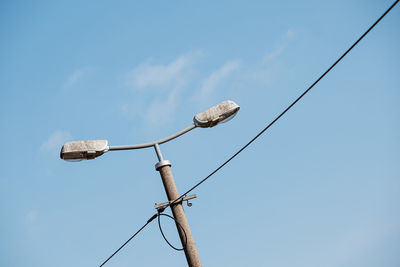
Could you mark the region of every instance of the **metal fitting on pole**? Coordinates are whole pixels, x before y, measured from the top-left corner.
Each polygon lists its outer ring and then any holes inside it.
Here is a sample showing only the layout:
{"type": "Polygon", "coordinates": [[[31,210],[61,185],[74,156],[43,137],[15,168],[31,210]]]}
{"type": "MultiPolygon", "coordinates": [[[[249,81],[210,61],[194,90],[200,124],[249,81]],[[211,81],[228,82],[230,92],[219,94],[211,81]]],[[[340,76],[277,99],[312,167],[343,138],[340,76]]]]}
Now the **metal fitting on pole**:
{"type": "Polygon", "coordinates": [[[169,160],[162,160],[155,164],[155,169],[158,171],[161,167],[166,166],[171,166],[171,164],[169,160]]]}

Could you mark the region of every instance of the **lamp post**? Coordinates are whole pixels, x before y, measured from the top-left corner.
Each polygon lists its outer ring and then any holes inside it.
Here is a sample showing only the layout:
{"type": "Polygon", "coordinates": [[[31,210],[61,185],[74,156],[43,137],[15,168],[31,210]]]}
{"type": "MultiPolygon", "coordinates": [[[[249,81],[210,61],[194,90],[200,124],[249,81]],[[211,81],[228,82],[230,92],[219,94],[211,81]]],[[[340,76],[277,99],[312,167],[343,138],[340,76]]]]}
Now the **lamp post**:
{"type": "Polygon", "coordinates": [[[214,106],[196,115],[193,119],[194,123],[186,128],[172,135],[162,139],[147,143],[134,145],[112,146],[108,146],[107,140],[100,140],[78,141],[69,142],[63,145],[60,154],[61,158],[68,161],[79,161],[89,159],[93,159],[109,151],[141,149],[143,148],[154,147],[156,153],[158,158],[155,168],[160,174],[169,201],[173,216],[176,221],[176,225],[189,267],[198,267],[202,266],[192,234],[182,205],[182,200],[178,200],[179,196],[171,170],[171,163],[163,158],[159,145],[163,144],[184,134],[192,130],[197,127],[205,128],[212,127],[222,122],[226,122],[234,117],[240,108],[235,102],[228,100],[214,106]]]}

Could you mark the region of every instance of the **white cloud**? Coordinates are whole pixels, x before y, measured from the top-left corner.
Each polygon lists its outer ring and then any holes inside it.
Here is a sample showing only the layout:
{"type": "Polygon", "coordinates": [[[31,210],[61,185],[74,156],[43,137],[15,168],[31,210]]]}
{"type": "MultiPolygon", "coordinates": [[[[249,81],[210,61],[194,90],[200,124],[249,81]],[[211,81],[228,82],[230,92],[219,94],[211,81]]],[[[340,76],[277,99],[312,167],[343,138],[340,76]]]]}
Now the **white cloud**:
{"type": "Polygon", "coordinates": [[[81,80],[82,80],[84,76],[88,74],[90,72],[91,68],[87,67],[83,67],[83,68],[78,69],[71,73],[64,84],[64,88],[69,87],[70,87],[76,84],[81,80]]]}
{"type": "Polygon", "coordinates": [[[131,71],[129,73],[127,79],[127,85],[135,89],[141,89],[154,88],[161,89],[166,88],[170,86],[178,87],[185,83],[184,82],[187,75],[194,63],[197,53],[188,53],[179,57],[168,64],[164,65],[160,64],[152,64],[149,62],[140,65],[131,71]]]}
{"type": "Polygon", "coordinates": [[[146,125],[151,127],[164,125],[170,122],[174,116],[177,107],[180,100],[179,90],[175,89],[176,90],[172,90],[165,100],[157,99],[153,101],[147,109],[144,116],[145,117],[146,125]]]}
{"type": "Polygon", "coordinates": [[[263,62],[266,63],[270,62],[270,61],[275,59],[281,55],[287,48],[289,44],[293,39],[295,37],[295,33],[293,30],[289,29],[284,35],[282,41],[277,45],[275,49],[268,53],[264,56],[263,62]]]}
{"type": "Polygon", "coordinates": [[[297,34],[292,30],[290,29],[283,33],[281,38],[273,49],[267,53],[265,53],[260,62],[257,62],[251,65],[248,65],[242,76],[243,76],[245,80],[245,84],[250,85],[254,88],[261,86],[271,85],[271,83],[276,82],[280,79],[283,73],[287,72],[287,60],[280,58],[287,50],[297,34]]]}
{"type": "Polygon", "coordinates": [[[232,59],[225,62],[202,80],[198,79],[199,70],[195,68],[199,57],[200,53],[195,51],[180,55],[168,62],[161,63],[148,60],[138,65],[123,76],[123,84],[132,90],[133,96],[131,100],[127,100],[119,105],[120,112],[129,118],[140,118],[147,128],[151,128],[163,126],[172,122],[171,120],[184,103],[181,103],[183,99],[190,99],[190,103],[195,103],[201,106],[215,102],[216,98],[227,98],[231,97],[230,93],[237,93],[245,88],[244,84],[252,84],[253,87],[262,86],[279,76],[279,63],[275,59],[284,53],[288,46],[295,36],[295,32],[290,29],[284,32],[275,49],[265,55],[262,60],[253,64],[247,65],[236,59],[232,59]],[[183,90],[189,88],[198,88],[195,92],[183,90]],[[235,80],[235,84],[231,83],[235,80]]]}
{"type": "Polygon", "coordinates": [[[56,131],[50,135],[44,142],[41,146],[40,149],[42,152],[57,153],[59,152],[63,144],[67,141],[72,139],[72,137],[70,133],[65,131],[56,131]]]}
{"type": "Polygon", "coordinates": [[[140,116],[143,120],[147,128],[159,127],[171,122],[171,118],[173,118],[182,97],[183,89],[192,79],[192,72],[198,56],[200,52],[191,52],[180,56],[166,64],[154,64],[148,61],[138,66],[129,72],[125,78],[125,84],[129,87],[133,89],[134,97],[133,101],[120,104],[120,112],[131,117],[140,116]]]}
{"type": "Polygon", "coordinates": [[[234,72],[239,69],[240,65],[240,61],[236,60],[232,60],[227,62],[221,67],[212,73],[211,72],[210,76],[203,81],[200,91],[195,96],[195,98],[200,98],[200,101],[203,101],[209,98],[214,92],[216,88],[234,72]]]}

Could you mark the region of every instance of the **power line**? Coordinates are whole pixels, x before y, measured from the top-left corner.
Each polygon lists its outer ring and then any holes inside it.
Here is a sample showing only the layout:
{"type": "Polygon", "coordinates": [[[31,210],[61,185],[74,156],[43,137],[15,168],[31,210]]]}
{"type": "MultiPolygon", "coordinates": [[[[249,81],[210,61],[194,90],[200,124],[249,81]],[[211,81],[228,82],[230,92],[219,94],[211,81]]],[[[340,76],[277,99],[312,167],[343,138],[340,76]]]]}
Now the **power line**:
{"type": "MultiPolygon", "coordinates": [[[[182,198],[199,186],[207,180],[226,165],[237,156],[265,132],[300,100],[327,74],[358,44],[379,22],[383,19],[400,0],[396,0],[373,24],[369,27],[367,31],[363,33],[351,47],[346,50],[346,52],[341,55],[321,76],[281,113],[263,129],[252,139],[245,145],[234,154],[227,160],[207,176],[184,193],[178,198],[172,202],[166,205],[160,212],[161,212],[166,208],[182,200],[182,198]]],[[[168,215],[157,213],[150,217],[144,225],[134,234],[106,260],[99,266],[101,267],[111,259],[115,255],[127,244],[153,220],[161,215],[169,216],[168,215]]],[[[164,238],[169,245],[175,249],[167,240],[164,235],[161,229],[161,226],[159,225],[162,234],[164,238]]]]}
{"type": "Polygon", "coordinates": [[[227,160],[217,168],[195,185],[184,193],[177,199],[171,203],[166,206],[167,207],[181,200],[185,196],[207,180],[217,172],[221,169],[244,150],[257,139],[266,131],[287,112],[313,88],[317,83],[337,65],[356,45],[376,26],[390,11],[400,0],[396,0],[368,29],[368,30],[358,38],[356,42],[341,55],[323,74],[294,101],[282,112],[252,139],[227,160]]]}
{"type": "Polygon", "coordinates": [[[152,221],[157,217],[158,217],[158,215],[157,213],[155,214],[147,220],[147,222],[136,232],[122,245],[110,256],[98,267],[102,267],[105,264],[115,255],[127,244],[140,232],[152,221]]]}

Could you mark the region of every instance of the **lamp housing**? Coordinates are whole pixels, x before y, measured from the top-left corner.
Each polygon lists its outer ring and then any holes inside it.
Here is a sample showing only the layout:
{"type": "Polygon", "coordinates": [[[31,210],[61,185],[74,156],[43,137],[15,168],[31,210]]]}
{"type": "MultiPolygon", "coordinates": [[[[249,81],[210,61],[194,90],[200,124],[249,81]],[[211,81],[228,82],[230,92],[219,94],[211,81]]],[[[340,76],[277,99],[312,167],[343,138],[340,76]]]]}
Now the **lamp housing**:
{"type": "Polygon", "coordinates": [[[108,144],[108,140],[89,140],[87,141],[74,141],[65,143],[62,148],[60,154],[61,159],[68,161],[77,161],[93,159],[103,154],[109,150],[108,144]]]}
{"type": "Polygon", "coordinates": [[[220,123],[226,122],[231,119],[236,115],[240,108],[236,103],[230,100],[227,100],[208,109],[194,116],[193,120],[195,125],[199,127],[205,128],[212,127],[220,123]]]}

